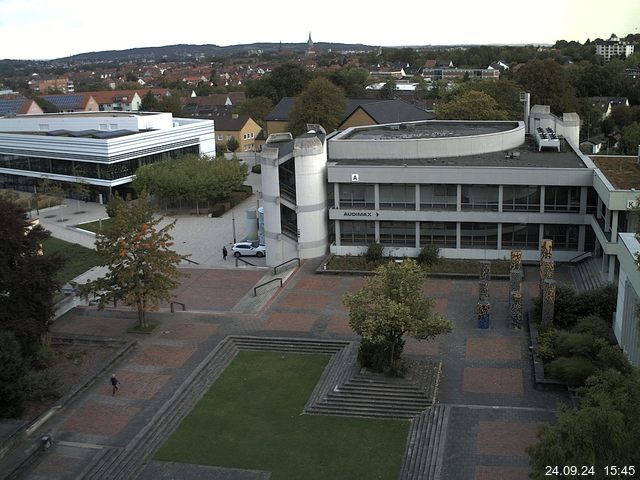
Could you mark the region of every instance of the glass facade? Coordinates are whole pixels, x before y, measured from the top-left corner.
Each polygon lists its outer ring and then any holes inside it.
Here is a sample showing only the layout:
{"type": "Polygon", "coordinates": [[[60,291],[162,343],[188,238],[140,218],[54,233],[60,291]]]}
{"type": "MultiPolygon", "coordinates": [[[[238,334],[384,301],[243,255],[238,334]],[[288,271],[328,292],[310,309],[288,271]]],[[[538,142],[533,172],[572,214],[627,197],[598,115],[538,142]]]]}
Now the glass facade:
{"type": "Polygon", "coordinates": [[[428,245],[434,245],[440,248],[456,248],[457,223],[453,222],[420,222],[420,247],[428,245]]]}
{"type": "Polygon", "coordinates": [[[342,245],[367,245],[375,242],[375,222],[371,221],[340,221],[340,239],[342,245]]]}
{"type": "Polygon", "coordinates": [[[461,206],[462,210],[473,210],[498,211],[498,199],[499,189],[497,185],[462,185],[462,195],[461,206]]]}
{"type": "Polygon", "coordinates": [[[457,185],[449,185],[443,184],[441,185],[420,185],[420,210],[457,210],[457,185]]]}
{"type": "Polygon", "coordinates": [[[522,249],[530,249],[537,250],[539,245],[539,233],[540,229],[538,224],[502,224],[502,231],[501,244],[503,249],[519,248],[522,249]]]}
{"type": "Polygon", "coordinates": [[[415,210],[415,203],[416,191],[415,184],[380,184],[379,189],[379,209],[404,210],[415,210]]]}
{"type": "Polygon", "coordinates": [[[295,173],[295,159],[293,158],[279,165],[279,174],[280,190],[282,197],[292,202],[296,202],[295,173]]]}
{"type": "Polygon", "coordinates": [[[579,213],[580,209],[580,187],[574,186],[570,187],[562,186],[547,186],[545,189],[545,203],[544,208],[545,212],[570,212],[579,213]]]}
{"type": "Polygon", "coordinates": [[[497,238],[498,224],[494,223],[477,223],[463,222],[461,225],[461,248],[468,248],[497,249],[497,238]]]}
{"type": "Polygon", "coordinates": [[[578,226],[574,225],[544,225],[544,237],[553,240],[553,249],[564,250],[577,250],[578,246],[578,226]]]}
{"type": "Polygon", "coordinates": [[[503,211],[540,211],[540,187],[536,186],[513,186],[505,185],[503,188],[503,203],[502,207],[503,211]]]}
{"type": "Polygon", "coordinates": [[[380,243],[385,246],[414,247],[416,246],[416,233],[415,222],[391,221],[380,221],[380,243]]]}
{"type": "Polygon", "coordinates": [[[375,200],[374,185],[370,184],[339,184],[339,196],[340,208],[352,208],[375,209],[375,200]]]}
{"type": "Polygon", "coordinates": [[[165,160],[188,154],[199,154],[199,146],[194,146],[176,149],[166,152],[143,156],[118,162],[94,162],[74,160],[64,160],[30,156],[21,156],[6,154],[0,154],[0,168],[37,172],[44,175],[53,174],[82,177],[91,179],[112,180],[132,176],[140,166],[165,160]]]}

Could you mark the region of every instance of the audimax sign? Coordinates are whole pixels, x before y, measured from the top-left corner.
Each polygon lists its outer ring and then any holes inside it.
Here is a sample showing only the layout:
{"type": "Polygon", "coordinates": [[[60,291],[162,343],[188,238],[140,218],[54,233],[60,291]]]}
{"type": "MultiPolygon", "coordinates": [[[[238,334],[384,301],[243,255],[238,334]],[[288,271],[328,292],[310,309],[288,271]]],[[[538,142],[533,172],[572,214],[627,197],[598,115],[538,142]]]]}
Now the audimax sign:
{"type": "Polygon", "coordinates": [[[346,211],[343,213],[343,217],[378,217],[379,213],[378,212],[366,211],[346,211]]]}

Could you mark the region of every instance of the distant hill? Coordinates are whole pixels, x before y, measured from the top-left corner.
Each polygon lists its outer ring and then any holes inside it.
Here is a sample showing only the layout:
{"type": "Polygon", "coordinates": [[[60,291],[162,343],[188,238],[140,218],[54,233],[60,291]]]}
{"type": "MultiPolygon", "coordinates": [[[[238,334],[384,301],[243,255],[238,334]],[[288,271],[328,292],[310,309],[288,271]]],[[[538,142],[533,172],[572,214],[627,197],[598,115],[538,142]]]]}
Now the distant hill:
{"type": "MultiPolygon", "coordinates": [[[[124,60],[128,61],[146,59],[182,59],[190,57],[210,56],[217,56],[222,57],[236,55],[253,50],[261,50],[265,52],[276,52],[281,48],[296,51],[304,51],[307,47],[306,43],[255,43],[238,45],[222,46],[209,44],[203,45],[180,44],[156,47],[148,47],[83,53],[67,57],[56,59],[56,61],[86,61],[105,62],[119,60],[124,60]]],[[[314,43],[314,47],[327,51],[365,51],[375,49],[376,47],[359,44],[325,43],[314,43]]]]}

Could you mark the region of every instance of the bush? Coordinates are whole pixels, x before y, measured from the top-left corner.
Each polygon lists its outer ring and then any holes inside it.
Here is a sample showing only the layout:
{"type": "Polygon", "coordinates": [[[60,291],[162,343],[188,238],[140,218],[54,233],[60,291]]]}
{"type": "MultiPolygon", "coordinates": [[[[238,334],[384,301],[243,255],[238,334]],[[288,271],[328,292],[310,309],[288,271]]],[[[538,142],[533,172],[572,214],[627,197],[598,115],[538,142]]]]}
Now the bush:
{"type": "Polygon", "coordinates": [[[255,164],[257,165],[252,166],[251,170],[252,172],[257,174],[261,174],[261,165],[259,164],[255,164]]]}
{"type": "Polygon", "coordinates": [[[0,331],[0,418],[16,418],[23,412],[25,395],[24,396],[23,380],[26,370],[26,365],[21,350],[20,345],[16,340],[12,332],[0,331]]]}
{"type": "Polygon", "coordinates": [[[379,243],[374,242],[368,245],[368,248],[365,254],[365,258],[367,262],[381,262],[383,259],[383,246],[379,243]]]}
{"type": "Polygon", "coordinates": [[[560,357],[551,362],[547,368],[547,374],[553,378],[564,381],[572,388],[576,388],[584,385],[587,378],[596,373],[597,369],[593,362],[583,357],[577,356],[571,357],[560,357]]]}
{"type": "Polygon", "coordinates": [[[594,314],[609,322],[611,321],[617,306],[617,287],[612,284],[608,284],[599,288],[581,293],[577,298],[578,304],[577,314],[579,318],[585,317],[594,314]]]}
{"type": "Polygon", "coordinates": [[[218,217],[222,216],[225,212],[225,205],[220,203],[214,205],[214,206],[210,208],[210,213],[212,217],[218,217]]]}
{"type": "Polygon", "coordinates": [[[417,258],[417,262],[422,265],[427,266],[436,265],[439,261],[439,248],[432,244],[424,246],[421,250],[417,258]]]}
{"type": "Polygon", "coordinates": [[[597,355],[597,361],[601,369],[605,369],[612,368],[617,370],[623,374],[629,374],[633,371],[633,367],[629,361],[627,355],[616,345],[612,345],[601,341],[600,350],[597,355]]]}
{"type": "Polygon", "coordinates": [[[24,379],[25,385],[25,393],[28,400],[35,401],[41,401],[50,398],[55,398],[59,396],[62,383],[58,377],[52,375],[51,372],[45,369],[46,370],[29,370],[24,379]]]}
{"type": "Polygon", "coordinates": [[[558,331],[553,328],[549,328],[548,330],[539,333],[538,337],[538,341],[536,353],[544,362],[548,362],[554,359],[557,355],[555,346],[555,342],[558,335],[558,331]]]}
{"type": "Polygon", "coordinates": [[[610,342],[613,340],[612,336],[613,334],[610,322],[607,321],[596,315],[590,315],[577,321],[577,322],[573,330],[578,333],[583,333],[590,334],[598,338],[604,339],[610,342]]]}
{"type": "Polygon", "coordinates": [[[566,331],[559,331],[555,339],[555,351],[558,357],[577,355],[588,357],[595,357],[598,350],[596,343],[596,339],[592,334],[570,332],[566,331]]]}

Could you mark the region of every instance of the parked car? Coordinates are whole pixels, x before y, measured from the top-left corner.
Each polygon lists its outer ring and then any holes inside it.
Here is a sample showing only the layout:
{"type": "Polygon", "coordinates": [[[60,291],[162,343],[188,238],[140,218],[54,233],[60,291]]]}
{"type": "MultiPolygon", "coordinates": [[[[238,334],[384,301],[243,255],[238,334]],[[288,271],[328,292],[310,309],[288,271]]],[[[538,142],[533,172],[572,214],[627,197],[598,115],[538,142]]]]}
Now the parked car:
{"type": "Polygon", "coordinates": [[[262,257],[266,255],[266,246],[257,242],[238,242],[233,245],[231,249],[235,257],[246,256],[253,256],[262,257]]]}

